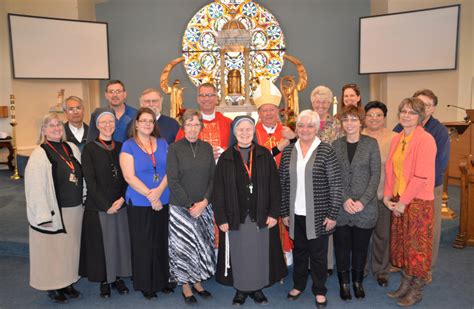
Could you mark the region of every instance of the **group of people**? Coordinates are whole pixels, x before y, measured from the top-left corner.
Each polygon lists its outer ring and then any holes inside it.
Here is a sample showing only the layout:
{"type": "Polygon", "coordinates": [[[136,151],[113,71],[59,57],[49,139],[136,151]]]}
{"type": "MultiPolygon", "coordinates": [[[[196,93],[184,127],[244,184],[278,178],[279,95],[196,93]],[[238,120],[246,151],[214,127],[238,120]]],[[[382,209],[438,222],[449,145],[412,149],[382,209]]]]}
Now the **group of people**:
{"type": "Polygon", "coordinates": [[[133,277],[133,289],[141,292],[146,299],[157,299],[157,293],[171,294],[177,285],[181,286],[184,303],[195,304],[198,297],[209,299],[213,295],[200,284],[214,275],[217,282],[235,288],[232,305],[243,305],[248,297],[261,305],[269,302],[262,290],[287,276],[287,265],[293,264],[293,287],[286,297],[296,301],[305,289],[310,274],[317,308],[327,306],[325,282],[334,269],[334,255],[342,300],[351,300],[350,277],[355,298],[365,298],[363,280],[370,263],[378,285],[387,286],[390,271],[399,268],[402,274],[401,286],[387,296],[397,299],[399,305],[409,306],[421,301],[423,286],[431,280],[431,270],[436,260],[441,213],[436,210],[438,189],[448,159],[449,143],[446,130],[432,115],[437,104],[435,93],[425,89],[402,101],[398,107],[399,123],[394,132],[385,128],[387,105],[377,101],[368,102],[362,109],[360,91],[356,84],[345,85],[342,91],[340,112],[332,117],[329,112],[333,94],[329,88],[320,85],[311,92],[312,109],[302,111],[297,117],[294,131],[279,122],[280,91],[270,80],[262,79],[253,97],[259,118],[258,123],[251,116],[238,116],[232,120],[216,111],[217,93],[214,85],[207,83],[198,86],[197,101],[200,109],[188,109],[182,116],[181,123],[161,113],[163,98],[157,89],[145,89],[140,97],[139,111],[124,103],[127,96],[124,84],[118,80],[109,81],[104,92],[109,106],[95,109],[88,127],[83,121],[84,104],[79,97],[68,97],[63,106],[68,122],[63,123],[57,114],[47,114],[41,122],[39,146],[31,154],[25,172],[25,187],[30,234],[30,286],[45,291],[54,302],[66,302],[81,295],[73,285],[81,276],[98,283],[101,298],[111,297],[111,288],[124,295],[130,291],[122,278],[133,277]]]}

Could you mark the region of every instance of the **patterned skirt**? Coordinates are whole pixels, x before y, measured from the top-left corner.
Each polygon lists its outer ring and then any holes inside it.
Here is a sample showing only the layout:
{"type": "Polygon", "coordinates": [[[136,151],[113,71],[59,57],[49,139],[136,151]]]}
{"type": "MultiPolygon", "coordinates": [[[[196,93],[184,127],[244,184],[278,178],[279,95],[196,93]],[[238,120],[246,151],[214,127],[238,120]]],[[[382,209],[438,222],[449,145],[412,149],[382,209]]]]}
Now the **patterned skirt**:
{"type": "Polygon", "coordinates": [[[418,199],[414,199],[406,208],[402,216],[398,217],[392,215],[390,247],[392,264],[403,269],[407,275],[427,279],[428,273],[431,267],[432,255],[433,226],[434,214],[434,201],[427,201],[418,199]]]}
{"type": "Polygon", "coordinates": [[[178,284],[199,282],[207,279],[214,275],[216,268],[216,257],[214,247],[214,227],[212,206],[209,204],[198,218],[193,218],[189,213],[187,208],[170,205],[169,234],[169,252],[170,274],[170,281],[178,284]]]}

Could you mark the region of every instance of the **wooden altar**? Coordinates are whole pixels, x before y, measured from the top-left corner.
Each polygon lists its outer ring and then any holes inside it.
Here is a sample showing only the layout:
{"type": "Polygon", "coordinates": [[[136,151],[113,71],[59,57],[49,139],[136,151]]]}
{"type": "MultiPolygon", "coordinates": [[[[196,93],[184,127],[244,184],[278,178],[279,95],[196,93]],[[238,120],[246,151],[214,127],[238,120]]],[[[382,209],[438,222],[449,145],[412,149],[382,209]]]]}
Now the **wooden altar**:
{"type": "Polygon", "coordinates": [[[460,210],[460,218],[459,231],[453,244],[454,248],[462,249],[466,246],[470,246],[474,247],[474,159],[473,155],[468,155],[465,160],[462,161],[460,165],[461,173],[460,185],[461,191],[461,197],[460,201],[461,205],[460,210]]]}

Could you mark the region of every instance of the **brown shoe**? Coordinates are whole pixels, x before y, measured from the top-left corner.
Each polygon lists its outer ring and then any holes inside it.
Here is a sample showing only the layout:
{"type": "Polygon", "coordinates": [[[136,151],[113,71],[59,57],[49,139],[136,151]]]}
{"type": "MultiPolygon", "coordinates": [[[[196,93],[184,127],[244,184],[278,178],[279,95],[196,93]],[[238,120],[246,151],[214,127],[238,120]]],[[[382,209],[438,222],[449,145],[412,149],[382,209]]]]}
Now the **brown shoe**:
{"type": "Polygon", "coordinates": [[[401,282],[399,288],[395,291],[387,293],[388,297],[392,298],[393,299],[402,297],[409,291],[411,283],[413,279],[413,277],[409,276],[403,272],[401,272],[401,282]]]}
{"type": "Polygon", "coordinates": [[[432,271],[429,271],[427,275],[426,280],[425,279],[426,284],[431,284],[432,282],[432,271]]]}
{"type": "Polygon", "coordinates": [[[408,292],[406,293],[404,297],[400,298],[398,302],[398,305],[402,307],[407,307],[412,306],[417,303],[421,301],[423,299],[423,295],[422,294],[424,285],[426,284],[424,280],[420,278],[414,278],[412,281],[411,285],[408,292]]]}
{"type": "Polygon", "coordinates": [[[401,270],[402,269],[395,266],[391,266],[389,270],[390,273],[400,272],[401,270]]]}

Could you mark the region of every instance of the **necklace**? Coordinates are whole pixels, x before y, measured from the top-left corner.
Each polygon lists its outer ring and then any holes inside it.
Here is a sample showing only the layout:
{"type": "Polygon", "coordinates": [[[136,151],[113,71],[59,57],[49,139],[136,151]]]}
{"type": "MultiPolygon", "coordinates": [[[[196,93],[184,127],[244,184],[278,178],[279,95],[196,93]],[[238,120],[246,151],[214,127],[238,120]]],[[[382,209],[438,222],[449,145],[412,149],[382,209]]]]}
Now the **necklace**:
{"type": "Polygon", "coordinates": [[[196,140],[196,145],[194,149],[191,142],[189,142],[189,144],[193,154],[193,157],[196,158],[196,156],[198,144],[196,140]]]}
{"type": "MultiPolygon", "coordinates": [[[[150,148],[150,152],[148,152],[148,150],[141,142],[138,137],[135,140],[136,144],[145,152],[150,159],[153,167],[154,173],[153,178],[153,182],[159,182],[160,178],[159,174],[157,171],[157,167],[154,153],[153,152],[153,145],[151,137],[149,137],[150,148]]],[[[158,148],[158,144],[157,142],[155,152],[157,152],[158,148]]]]}

